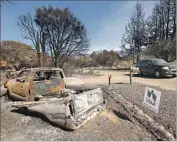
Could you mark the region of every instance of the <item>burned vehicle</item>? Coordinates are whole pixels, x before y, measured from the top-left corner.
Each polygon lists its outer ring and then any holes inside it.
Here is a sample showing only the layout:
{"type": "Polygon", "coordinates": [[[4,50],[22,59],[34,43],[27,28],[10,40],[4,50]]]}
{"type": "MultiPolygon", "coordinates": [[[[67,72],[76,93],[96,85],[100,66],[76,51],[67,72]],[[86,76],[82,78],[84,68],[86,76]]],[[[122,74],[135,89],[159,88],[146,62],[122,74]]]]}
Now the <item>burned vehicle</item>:
{"type": "Polygon", "coordinates": [[[19,71],[11,70],[7,70],[6,75],[5,75],[7,79],[11,79],[16,77],[18,75],[19,71]]]}
{"type": "Polygon", "coordinates": [[[100,88],[96,88],[98,89],[95,89],[78,94],[67,92],[68,95],[64,97],[59,98],[55,97],[47,98],[44,99],[39,101],[23,102],[15,102],[13,103],[13,107],[22,108],[27,108],[27,111],[32,111],[36,113],[43,114],[51,123],[68,130],[73,130],[77,129],[84,124],[89,120],[95,117],[101,110],[105,109],[106,103],[103,96],[102,90],[100,88]]]}
{"type": "Polygon", "coordinates": [[[32,68],[23,70],[18,74],[16,78],[11,79],[6,82],[4,86],[7,88],[9,98],[14,101],[12,106],[19,108],[25,108],[25,111],[31,111],[36,113],[41,114],[46,117],[49,122],[65,129],[72,130],[77,129],[89,120],[96,116],[99,112],[105,108],[106,104],[104,99],[102,90],[100,88],[94,89],[89,89],[86,91],[81,93],[77,91],[66,88],[66,79],[62,69],[56,68],[32,68]]]}
{"type": "Polygon", "coordinates": [[[20,101],[31,101],[39,98],[46,95],[58,95],[61,93],[62,89],[64,89],[66,85],[65,82],[65,76],[63,70],[59,68],[31,68],[29,69],[25,69],[20,72],[19,73],[15,78],[11,79],[8,80],[4,85],[5,88],[7,88],[7,95],[10,99],[20,101]]]}

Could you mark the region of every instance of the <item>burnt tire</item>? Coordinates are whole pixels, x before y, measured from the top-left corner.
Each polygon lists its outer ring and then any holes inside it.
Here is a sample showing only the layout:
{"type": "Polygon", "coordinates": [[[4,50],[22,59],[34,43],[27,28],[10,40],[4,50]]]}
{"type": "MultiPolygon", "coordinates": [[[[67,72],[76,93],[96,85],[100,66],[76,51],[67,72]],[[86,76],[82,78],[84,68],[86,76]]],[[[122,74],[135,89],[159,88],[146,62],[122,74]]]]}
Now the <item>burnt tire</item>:
{"type": "Polygon", "coordinates": [[[8,89],[6,92],[6,96],[5,94],[7,100],[16,101],[28,101],[28,98],[25,98],[21,99],[10,95],[10,93],[8,89]]]}
{"type": "Polygon", "coordinates": [[[139,70],[139,75],[142,76],[143,74],[142,70],[140,68],[139,70]]]}
{"type": "Polygon", "coordinates": [[[5,96],[7,100],[12,100],[14,99],[10,96],[9,89],[8,91],[7,89],[6,94],[5,96]]]}
{"type": "Polygon", "coordinates": [[[139,75],[142,76],[143,76],[143,73],[140,71],[139,75]]]}

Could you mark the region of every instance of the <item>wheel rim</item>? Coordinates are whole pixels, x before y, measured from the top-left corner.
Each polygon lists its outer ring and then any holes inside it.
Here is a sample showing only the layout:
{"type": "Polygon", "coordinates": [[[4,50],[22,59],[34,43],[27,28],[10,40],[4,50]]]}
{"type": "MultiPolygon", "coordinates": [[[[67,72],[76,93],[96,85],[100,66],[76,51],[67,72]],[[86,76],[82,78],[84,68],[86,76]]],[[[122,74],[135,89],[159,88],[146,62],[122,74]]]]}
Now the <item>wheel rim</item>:
{"type": "Polygon", "coordinates": [[[157,70],[155,73],[156,78],[157,77],[161,76],[160,75],[160,74],[157,70]]]}

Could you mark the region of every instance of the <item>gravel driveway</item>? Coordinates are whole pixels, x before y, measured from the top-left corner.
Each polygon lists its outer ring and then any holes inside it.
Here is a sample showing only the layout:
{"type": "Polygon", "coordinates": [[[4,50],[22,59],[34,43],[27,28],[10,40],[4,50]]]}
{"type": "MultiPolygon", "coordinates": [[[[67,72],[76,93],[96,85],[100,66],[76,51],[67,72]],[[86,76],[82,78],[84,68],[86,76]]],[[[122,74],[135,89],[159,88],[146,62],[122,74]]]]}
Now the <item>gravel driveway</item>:
{"type": "Polygon", "coordinates": [[[169,132],[173,133],[176,138],[176,91],[169,90],[165,90],[158,87],[150,86],[149,87],[156,89],[160,91],[161,91],[161,97],[159,109],[158,115],[145,106],[144,107],[143,102],[145,90],[146,85],[135,83],[131,84],[133,85],[127,84],[112,84],[112,86],[116,91],[118,94],[122,95],[122,96],[133,104],[134,104],[139,107],[146,113],[157,121],[157,122],[162,124],[169,132]]]}

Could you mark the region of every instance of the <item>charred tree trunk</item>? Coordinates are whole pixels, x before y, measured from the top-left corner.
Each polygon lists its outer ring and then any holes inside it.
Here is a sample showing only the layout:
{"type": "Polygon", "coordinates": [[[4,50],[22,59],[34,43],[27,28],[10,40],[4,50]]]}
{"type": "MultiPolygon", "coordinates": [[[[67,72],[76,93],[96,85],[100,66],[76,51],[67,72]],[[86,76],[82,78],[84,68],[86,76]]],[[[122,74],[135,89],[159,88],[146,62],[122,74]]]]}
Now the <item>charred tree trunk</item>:
{"type": "Polygon", "coordinates": [[[38,59],[38,67],[41,67],[41,57],[40,52],[37,53],[38,59]]]}

